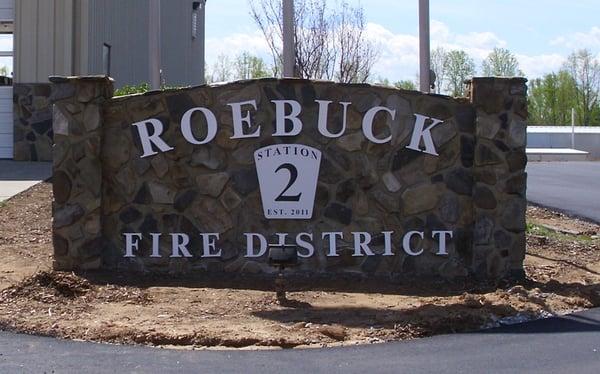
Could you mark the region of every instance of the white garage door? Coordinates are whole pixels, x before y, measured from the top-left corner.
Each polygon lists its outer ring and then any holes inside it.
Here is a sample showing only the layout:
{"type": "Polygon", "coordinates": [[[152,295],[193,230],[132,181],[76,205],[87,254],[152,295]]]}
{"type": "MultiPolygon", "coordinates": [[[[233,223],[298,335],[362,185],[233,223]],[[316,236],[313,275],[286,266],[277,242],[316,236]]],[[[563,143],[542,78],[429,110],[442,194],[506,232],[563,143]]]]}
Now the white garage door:
{"type": "Polygon", "coordinates": [[[7,158],[13,159],[13,106],[12,104],[13,100],[12,93],[13,91],[12,86],[0,87],[0,159],[7,158]]]}

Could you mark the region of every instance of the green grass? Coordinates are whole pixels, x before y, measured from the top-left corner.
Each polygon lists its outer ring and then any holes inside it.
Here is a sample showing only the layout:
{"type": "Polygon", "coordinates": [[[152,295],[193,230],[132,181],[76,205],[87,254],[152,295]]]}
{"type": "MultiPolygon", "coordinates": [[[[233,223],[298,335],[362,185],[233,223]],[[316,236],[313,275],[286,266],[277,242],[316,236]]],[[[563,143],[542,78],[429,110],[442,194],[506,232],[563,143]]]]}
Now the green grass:
{"type": "Polygon", "coordinates": [[[591,236],[587,235],[576,235],[559,232],[542,225],[530,222],[526,223],[526,232],[529,234],[542,236],[558,240],[558,241],[567,242],[577,241],[581,242],[588,243],[594,240],[591,236]]]}

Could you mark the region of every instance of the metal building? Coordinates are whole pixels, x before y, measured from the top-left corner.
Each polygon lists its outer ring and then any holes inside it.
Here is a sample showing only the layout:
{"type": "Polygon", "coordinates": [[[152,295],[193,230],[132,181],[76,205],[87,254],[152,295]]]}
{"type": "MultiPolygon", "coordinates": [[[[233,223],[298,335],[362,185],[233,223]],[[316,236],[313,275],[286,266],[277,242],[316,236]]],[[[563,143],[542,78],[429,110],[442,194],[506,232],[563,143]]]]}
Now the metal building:
{"type": "Polygon", "coordinates": [[[50,111],[47,99],[49,95],[48,75],[109,75],[115,79],[115,86],[134,85],[150,82],[150,43],[149,36],[156,27],[160,27],[161,83],[171,86],[204,84],[204,28],[205,0],[160,0],[160,26],[150,23],[149,0],[0,0],[0,33],[13,34],[14,50],[0,50],[0,69],[4,55],[12,59],[13,72],[9,72],[9,78],[14,78],[13,85],[0,86],[0,158],[44,160],[49,158],[52,134],[47,122],[50,111]]]}

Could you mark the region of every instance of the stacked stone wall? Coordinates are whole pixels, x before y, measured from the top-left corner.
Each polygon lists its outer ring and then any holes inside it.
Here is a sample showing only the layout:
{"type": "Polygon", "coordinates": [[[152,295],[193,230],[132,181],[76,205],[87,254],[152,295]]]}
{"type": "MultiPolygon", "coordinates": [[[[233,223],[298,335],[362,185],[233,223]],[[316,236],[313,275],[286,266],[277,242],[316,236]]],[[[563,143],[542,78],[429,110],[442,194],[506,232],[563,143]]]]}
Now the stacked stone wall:
{"type": "Polygon", "coordinates": [[[36,83],[32,84],[20,83],[16,83],[13,87],[13,105],[14,137],[14,159],[20,161],[52,161],[52,156],[53,132],[52,127],[51,88],[51,83],[36,83]]]}
{"type": "MultiPolygon", "coordinates": [[[[343,273],[384,276],[397,275],[498,278],[521,272],[524,249],[525,176],[524,171],[524,80],[473,80],[471,101],[365,85],[349,85],[310,81],[266,79],[169,91],[112,99],[112,83],[105,78],[55,78],[55,89],[65,93],[55,101],[54,120],[55,267],[62,269],[99,268],[118,270],[181,273],[274,273],[265,256],[254,258],[246,256],[244,232],[261,233],[273,244],[279,233],[313,233],[315,255],[301,259],[294,271],[333,274],[343,273]],[[263,214],[259,184],[253,157],[254,150],[273,144],[304,144],[323,152],[312,219],[307,220],[267,220],[263,214]],[[193,146],[181,136],[180,125],[184,113],[195,106],[211,108],[220,126],[214,142],[193,146]],[[272,100],[298,100],[302,108],[303,131],[296,137],[273,137],[275,113],[272,100]],[[161,137],[174,150],[145,157],[134,123],[153,118],[160,120],[165,128],[161,137]],[[252,115],[252,133],[260,123],[261,136],[250,139],[231,139],[233,132],[231,109],[228,103],[256,100],[257,109],[252,115]],[[408,148],[417,113],[445,121],[431,131],[438,156],[408,148]],[[353,102],[347,113],[347,130],[340,138],[325,138],[317,131],[318,107],[314,100],[330,100],[330,131],[341,129],[342,111],[337,102],[353,102]],[[393,137],[389,143],[375,144],[365,139],[360,123],[366,112],[377,105],[397,110],[394,119],[379,114],[375,120],[375,137],[393,137]],[[188,233],[191,258],[172,256],[171,233],[188,233]],[[219,258],[203,257],[201,233],[219,233],[219,258]],[[411,241],[411,247],[424,250],[418,256],[403,251],[402,233],[423,230],[424,240],[411,241]],[[370,255],[357,252],[352,240],[355,232],[371,232],[370,255]],[[134,256],[125,257],[124,233],[141,233],[142,239],[134,256]],[[337,256],[328,256],[327,242],[320,238],[322,232],[341,232],[337,256]],[[452,231],[444,254],[433,237],[436,230],[452,231]],[[392,239],[393,256],[388,254],[385,231],[398,233],[392,239]],[[153,233],[161,233],[158,257],[151,246],[153,233]]],[[[206,137],[204,120],[196,120],[194,137],[206,137]]]]}

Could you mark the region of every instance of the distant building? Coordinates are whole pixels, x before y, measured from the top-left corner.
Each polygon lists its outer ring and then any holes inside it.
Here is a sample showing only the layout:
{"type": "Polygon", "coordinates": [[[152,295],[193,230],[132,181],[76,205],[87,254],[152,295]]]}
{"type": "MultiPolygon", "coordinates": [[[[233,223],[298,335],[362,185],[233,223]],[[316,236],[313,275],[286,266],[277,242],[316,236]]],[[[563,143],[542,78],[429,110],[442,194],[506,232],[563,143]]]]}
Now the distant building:
{"type": "MultiPolygon", "coordinates": [[[[50,160],[52,139],[51,112],[48,102],[50,91],[48,75],[108,75],[114,78],[116,87],[150,82],[149,57],[149,18],[148,0],[0,0],[0,31],[4,36],[14,34],[14,51],[0,50],[0,69],[4,58],[12,59],[14,84],[10,86],[10,79],[0,80],[5,86],[0,88],[0,158],[12,158],[20,160],[50,160]]],[[[196,85],[204,83],[204,20],[206,0],[162,0],[160,9],[161,29],[161,82],[169,86],[196,85]]]]}

